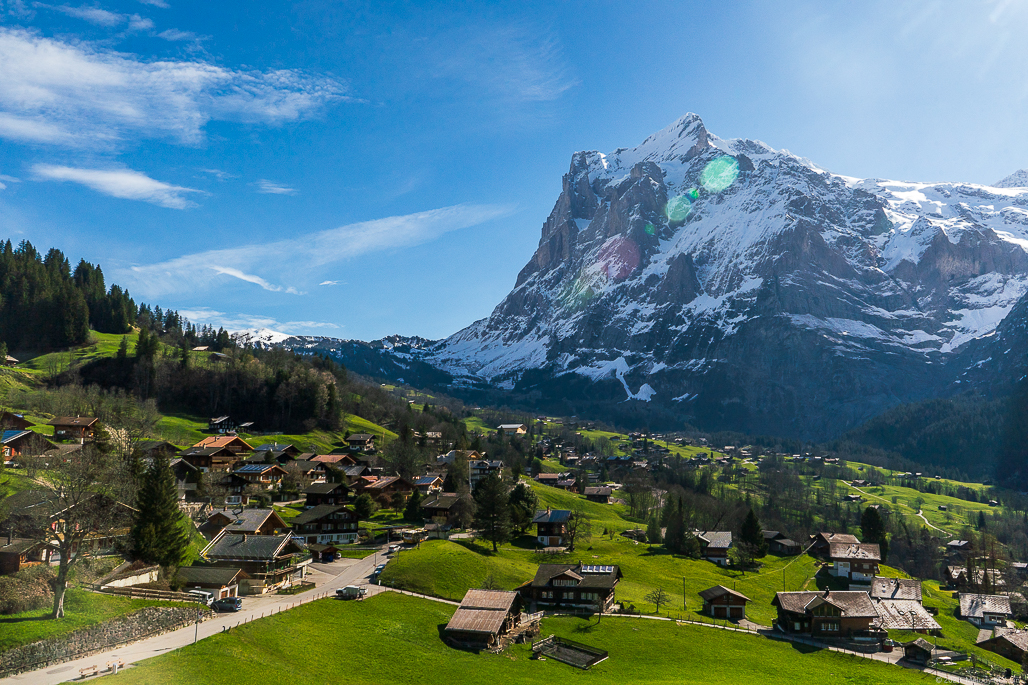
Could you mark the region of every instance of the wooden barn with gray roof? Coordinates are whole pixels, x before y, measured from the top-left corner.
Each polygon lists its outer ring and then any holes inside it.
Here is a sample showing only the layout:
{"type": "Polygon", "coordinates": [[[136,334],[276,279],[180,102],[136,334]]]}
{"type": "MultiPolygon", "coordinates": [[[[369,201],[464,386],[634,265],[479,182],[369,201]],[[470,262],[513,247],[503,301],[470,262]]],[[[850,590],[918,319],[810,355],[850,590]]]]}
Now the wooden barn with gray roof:
{"type": "Polygon", "coordinates": [[[522,600],[518,593],[494,590],[473,589],[468,591],[445,628],[445,635],[448,641],[474,647],[494,647],[501,637],[520,625],[522,600]]]}

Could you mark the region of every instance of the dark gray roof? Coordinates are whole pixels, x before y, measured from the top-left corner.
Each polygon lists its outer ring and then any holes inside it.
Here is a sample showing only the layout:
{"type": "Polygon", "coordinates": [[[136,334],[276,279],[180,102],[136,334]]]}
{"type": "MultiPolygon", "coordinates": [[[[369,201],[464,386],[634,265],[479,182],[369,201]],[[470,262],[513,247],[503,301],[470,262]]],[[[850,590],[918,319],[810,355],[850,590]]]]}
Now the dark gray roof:
{"type": "Polygon", "coordinates": [[[294,446],[290,444],[286,444],[268,443],[254,447],[254,452],[263,452],[267,451],[276,452],[282,452],[294,446]]]}
{"type": "Polygon", "coordinates": [[[542,511],[537,511],[532,521],[533,524],[542,523],[564,523],[569,522],[572,512],[568,510],[544,510],[542,511]]]}
{"type": "Polygon", "coordinates": [[[613,488],[609,486],[598,486],[594,487],[585,487],[583,494],[587,496],[609,496],[613,493],[613,488]]]}
{"type": "Polygon", "coordinates": [[[430,495],[423,500],[420,506],[423,508],[434,509],[442,509],[449,510],[458,500],[457,494],[453,493],[436,493],[438,494],[430,495]]]}
{"type": "Polygon", "coordinates": [[[573,578],[578,577],[582,578],[576,587],[591,589],[612,589],[623,575],[617,565],[584,565],[580,564],[546,564],[540,565],[534,578],[530,584],[534,587],[547,587],[553,578],[566,573],[573,578]]]}
{"type": "Polygon", "coordinates": [[[873,618],[879,616],[867,592],[861,591],[831,591],[826,593],[820,592],[778,592],[772,603],[790,612],[795,613],[805,614],[808,606],[813,607],[826,602],[838,607],[842,612],[843,617],[868,617],[873,618]]]}
{"type": "Polygon", "coordinates": [[[213,559],[237,559],[269,561],[283,555],[291,545],[291,535],[256,535],[224,534],[213,541],[204,551],[204,556],[213,559]]]}
{"type": "Polygon", "coordinates": [[[729,531],[697,531],[696,534],[699,539],[708,543],[706,548],[723,549],[729,549],[732,545],[732,533],[729,531]]]}
{"type": "Polygon", "coordinates": [[[267,519],[275,513],[272,509],[243,509],[239,511],[232,509],[220,509],[211,513],[212,518],[216,515],[225,516],[232,520],[225,525],[227,532],[234,532],[247,533],[256,532],[267,519]]]}
{"type": "Polygon", "coordinates": [[[335,512],[346,510],[351,511],[348,507],[340,505],[332,505],[322,504],[306,510],[293,518],[291,522],[293,526],[301,525],[316,521],[335,512]]]}
{"type": "Polygon", "coordinates": [[[344,483],[316,483],[307,487],[304,491],[305,494],[329,494],[338,491],[346,491],[349,489],[344,483]]]}
{"type": "Polygon", "coordinates": [[[724,595],[729,595],[747,602],[752,601],[752,600],[743,594],[720,585],[716,585],[698,593],[701,598],[708,602],[724,595]]]}
{"type": "Polygon", "coordinates": [[[891,599],[882,599],[876,601],[876,610],[879,616],[877,625],[887,630],[940,630],[941,626],[937,622],[917,600],[891,599]]]}
{"type": "Polygon", "coordinates": [[[199,584],[223,586],[231,585],[242,571],[237,568],[233,568],[206,566],[190,566],[188,567],[180,567],[177,572],[177,579],[185,585],[195,585],[199,584]]]}

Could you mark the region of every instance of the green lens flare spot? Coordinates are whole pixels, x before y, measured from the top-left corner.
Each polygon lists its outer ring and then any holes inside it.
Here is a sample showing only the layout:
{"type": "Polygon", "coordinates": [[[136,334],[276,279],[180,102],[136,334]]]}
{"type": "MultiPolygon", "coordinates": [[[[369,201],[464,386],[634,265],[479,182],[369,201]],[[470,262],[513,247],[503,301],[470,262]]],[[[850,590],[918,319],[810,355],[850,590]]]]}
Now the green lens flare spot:
{"type": "Polygon", "coordinates": [[[689,198],[692,201],[696,201],[699,197],[699,191],[695,188],[690,188],[685,192],[685,196],[689,198]]]}
{"type": "Polygon", "coordinates": [[[647,222],[645,226],[645,232],[649,235],[655,235],[655,229],[654,225],[650,222],[647,222]]]}
{"type": "Polygon", "coordinates": [[[736,179],[739,173],[738,161],[730,156],[722,156],[713,160],[705,166],[700,179],[702,187],[710,192],[718,193],[728,188],[736,179]]]}
{"type": "Polygon", "coordinates": [[[676,223],[684,221],[691,212],[692,204],[689,198],[684,195],[678,195],[669,200],[666,207],[666,215],[669,221],[676,223]]]}

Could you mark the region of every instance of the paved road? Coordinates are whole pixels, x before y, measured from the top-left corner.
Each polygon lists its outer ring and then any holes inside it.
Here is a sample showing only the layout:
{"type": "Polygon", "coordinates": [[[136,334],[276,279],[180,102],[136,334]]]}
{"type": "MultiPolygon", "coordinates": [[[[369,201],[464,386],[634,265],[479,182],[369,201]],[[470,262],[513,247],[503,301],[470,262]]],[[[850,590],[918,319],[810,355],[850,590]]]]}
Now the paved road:
{"type": "Polygon", "coordinates": [[[54,685],[79,678],[79,670],[94,665],[105,668],[108,661],[119,659],[128,664],[166,653],[192,643],[195,635],[202,639],[221,632],[226,628],[247,621],[291,608],[295,605],[313,600],[326,593],[330,595],[338,588],[348,585],[366,583],[376,564],[385,561],[386,555],[380,553],[361,560],[342,559],[332,563],[312,565],[312,576],[317,585],[313,590],[297,595],[271,595],[260,597],[244,597],[244,610],[236,613],[222,613],[198,626],[193,625],[108,651],[35,671],[0,679],[0,685],[54,685]]]}

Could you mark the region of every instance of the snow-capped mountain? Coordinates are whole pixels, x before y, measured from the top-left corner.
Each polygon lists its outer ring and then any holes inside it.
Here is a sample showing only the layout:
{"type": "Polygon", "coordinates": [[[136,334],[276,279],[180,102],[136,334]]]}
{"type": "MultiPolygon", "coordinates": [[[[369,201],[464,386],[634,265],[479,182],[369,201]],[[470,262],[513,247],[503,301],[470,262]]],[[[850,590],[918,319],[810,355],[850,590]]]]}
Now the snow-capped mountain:
{"type": "Polygon", "coordinates": [[[964,183],[924,183],[852,178],[832,173],[808,160],[750,139],[722,140],[707,131],[699,118],[691,113],[633,148],[574,154],[559,198],[543,226],[540,244],[512,290],[488,317],[438,343],[404,347],[396,361],[417,360],[452,375],[457,386],[498,385],[540,407],[554,406],[591,416],[615,415],[643,402],[653,414],[692,420],[705,426],[819,438],[836,434],[896,404],[946,393],[967,365],[967,342],[990,336],[1028,289],[1028,173],[1021,171],[991,187],[964,183]]]}

